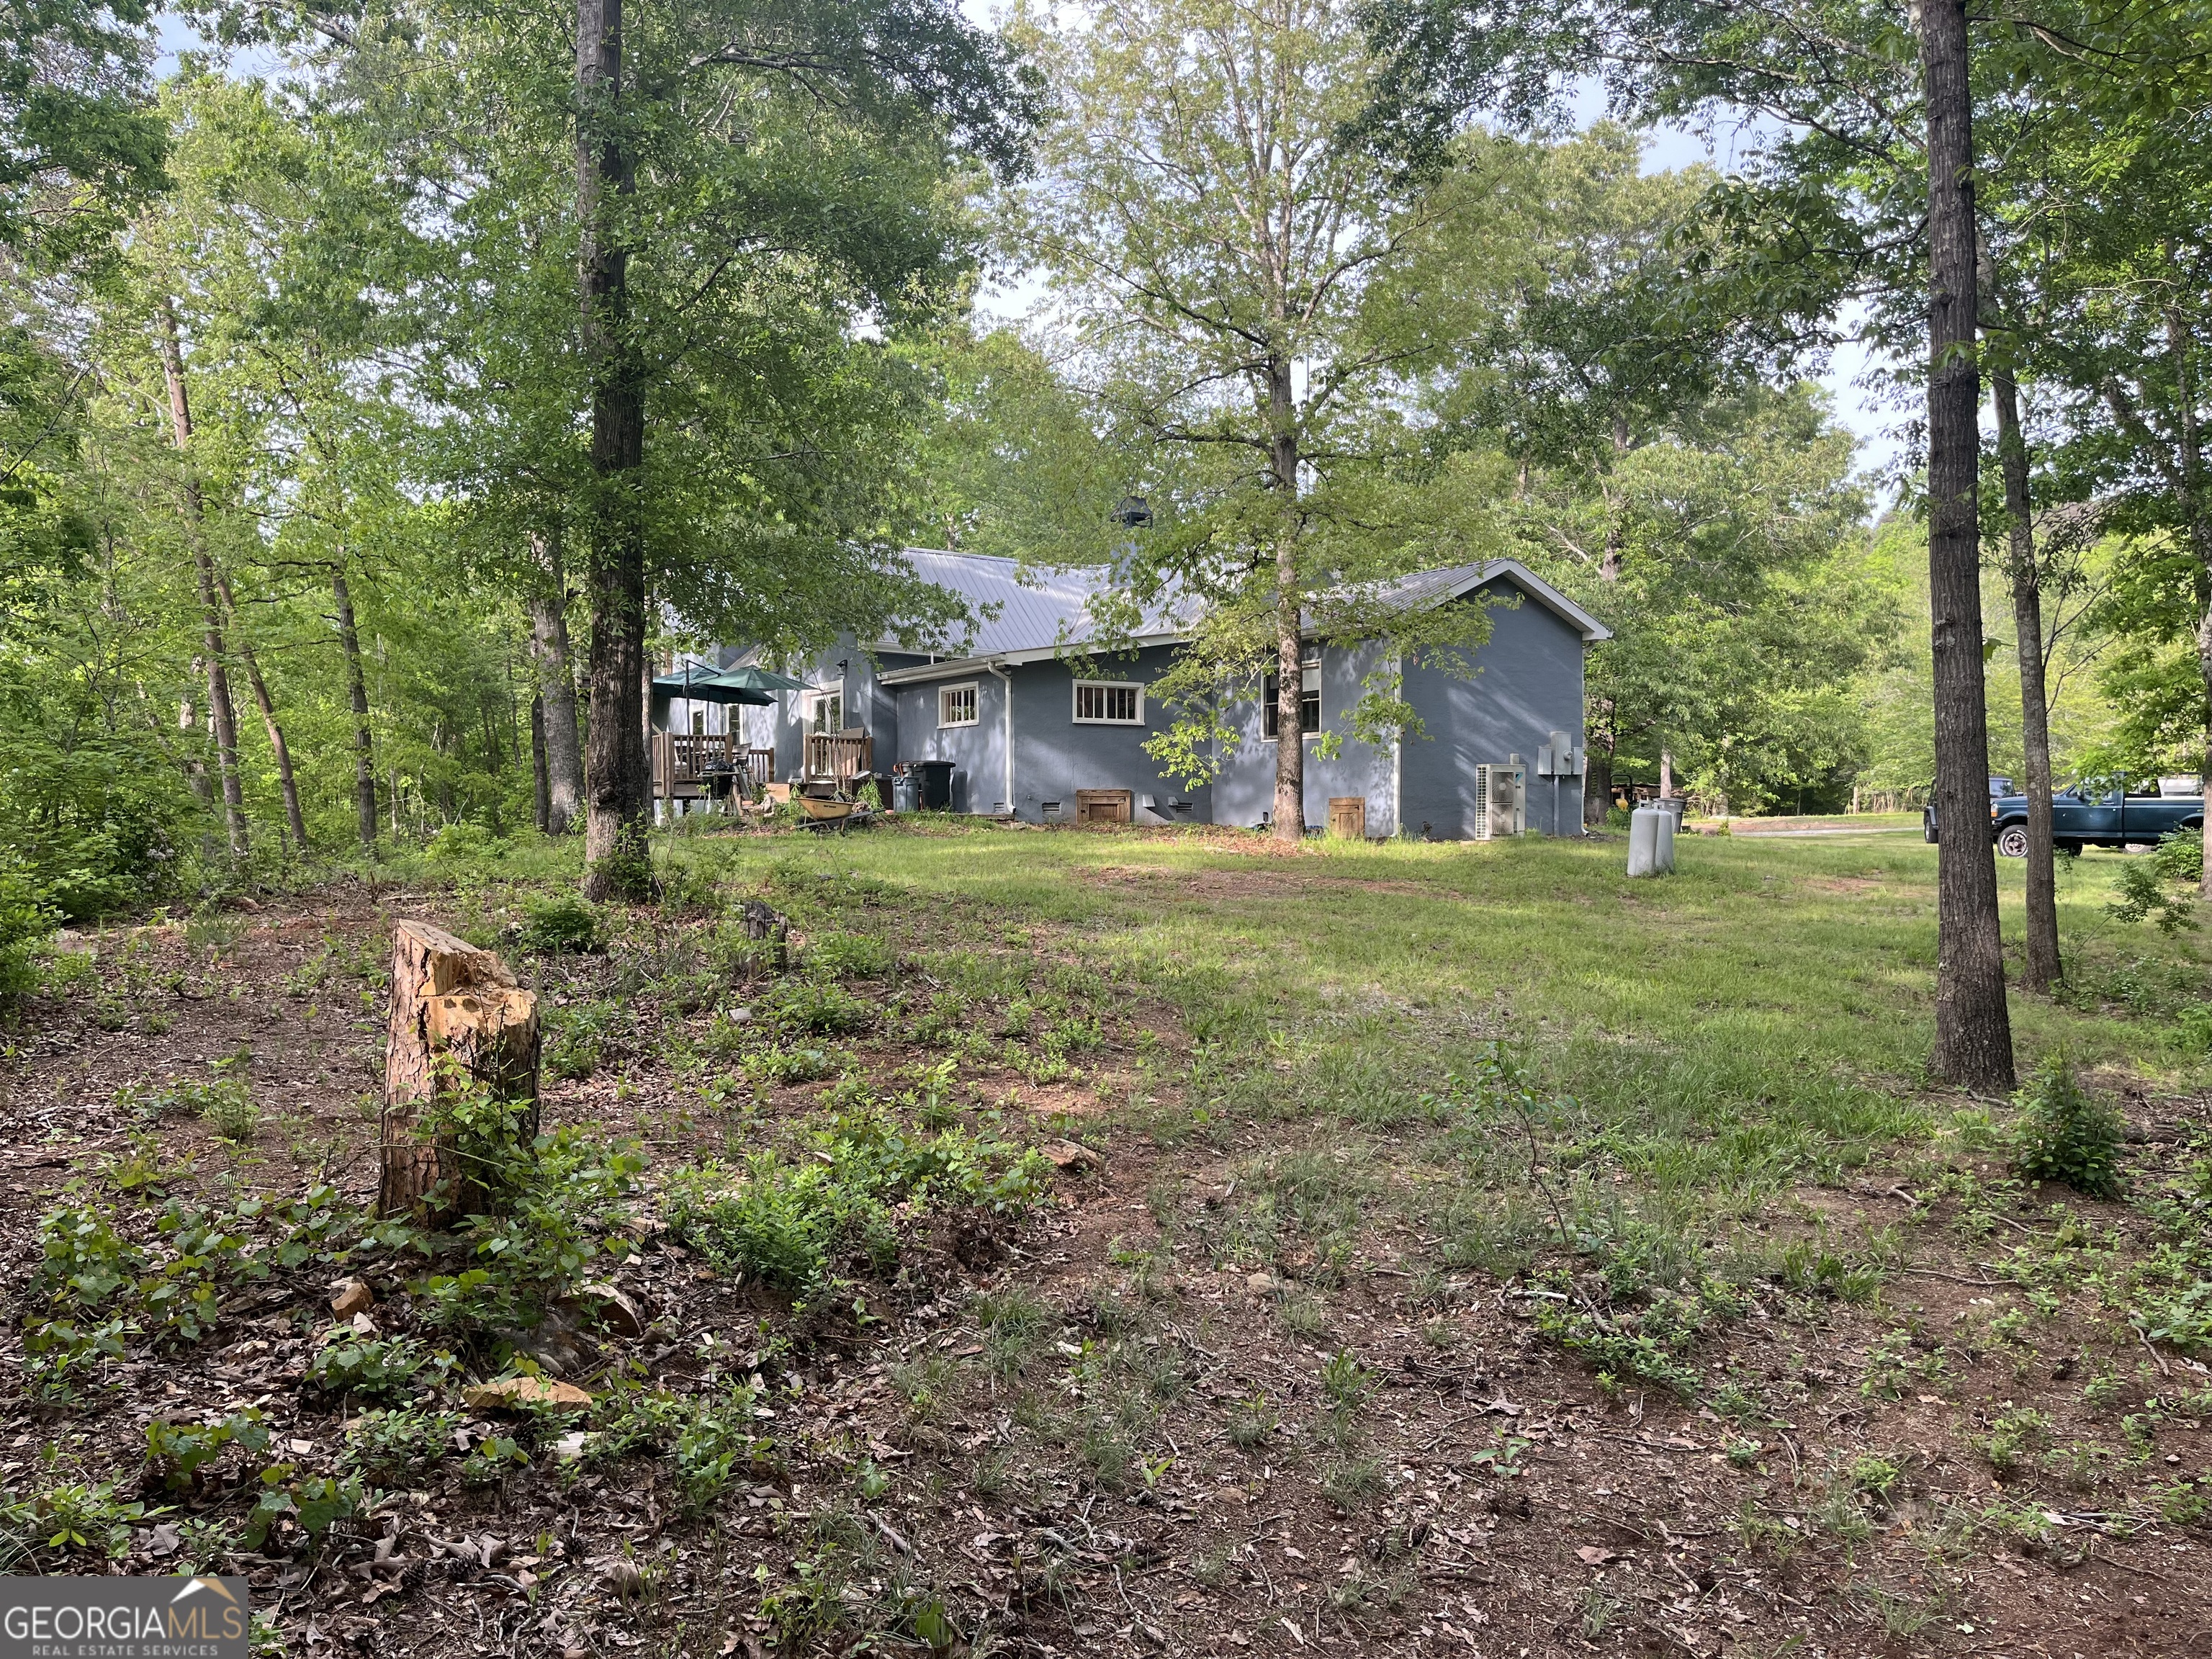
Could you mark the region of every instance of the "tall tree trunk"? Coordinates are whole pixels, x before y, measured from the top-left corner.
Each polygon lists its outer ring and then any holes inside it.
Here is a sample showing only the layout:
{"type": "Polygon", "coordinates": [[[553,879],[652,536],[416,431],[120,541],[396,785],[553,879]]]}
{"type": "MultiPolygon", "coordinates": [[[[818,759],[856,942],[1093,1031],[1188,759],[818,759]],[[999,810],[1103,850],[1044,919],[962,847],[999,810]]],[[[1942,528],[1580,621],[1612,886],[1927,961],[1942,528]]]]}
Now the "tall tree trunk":
{"type": "Polygon", "coordinates": [[[544,828],[551,835],[568,834],[583,807],[584,773],[567,614],[567,599],[562,547],[557,538],[535,539],[543,585],[528,598],[532,631],[532,647],[543,712],[548,805],[544,828]]]}
{"type": "Polygon", "coordinates": [[[1302,633],[1303,604],[1297,534],[1299,453],[1295,428],[1291,365],[1286,361],[1270,362],[1267,372],[1273,434],[1270,454],[1271,484],[1283,500],[1276,546],[1275,615],[1277,672],[1276,722],[1277,739],[1273,833],[1276,840],[1298,842],[1304,836],[1304,747],[1301,718],[1304,654],[1302,633]]]}
{"type": "Polygon", "coordinates": [[[234,861],[244,860],[249,850],[248,829],[243,808],[235,710],[228,678],[223,629],[212,560],[205,540],[202,493],[190,451],[192,427],[175,313],[165,300],[159,313],[159,336],[175,448],[184,456],[185,509],[200,601],[210,701],[230,855],[234,861]]]}
{"type": "MultiPolygon", "coordinates": [[[[353,719],[357,837],[365,857],[374,860],[377,854],[378,813],[374,740],[362,659],[349,590],[342,566],[331,565],[331,586],[337,624],[346,670],[349,703],[353,719]]],[[[396,793],[392,800],[394,835],[398,830],[396,793]]]]}
{"type": "MultiPolygon", "coordinates": [[[[203,807],[211,807],[216,795],[199,750],[203,740],[197,708],[188,692],[179,699],[178,729],[181,738],[188,735],[183,752],[183,766],[188,787],[203,807]]],[[[195,678],[202,677],[203,664],[196,659],[191,668],[195,678]]]]}
{"type": "Polygon", "coordinates": [[[274,709],[273,700],[258,666],[258,659],[240,623],[234,594],[226,577],[217,572],[217,586],[233,628],[233,641],[236,646],[278,768],[281,790],[288,825],[294,842],[302,856],[307,851],[307,842],[294,769],[284,732],[274,709]]]}
{"type": "Polygon", "coordinates": [[[1604,826],[1613,805],[1613,769],[1616,740],[1611,724],[1612,708],[1609,700],[1601,700],[1600,709],[1605,719],[1594,724],[1586,743],[1583,797],[1583,819],[1587,827],[1604,826]]]}
{"type": "Polygon", "coordinates": [[[549,833],[550,806],[548,752],[544,697],[534,694],[530,705],[531,738],[533,778],[533,804],[535,825],[541,834],[549,833]]]}
{"type": "MultiPolygon", "coordinates": [[[[2174,368],[2180,478],[2190,543],[2196,557],[2195,592],[2198,613],[2195,639],[2204,691],[2205,745],[2203,763],[2204,806],[2208,828],[2212,828],[2212,515],[2208,515],[2203,489],[2202,434],[2198,421],[2191,333],[2179,307],[2169,305],[2163,311],[2168,350],[2174,368]]],[[[2200,893],[2212,897],[2212,832],[2204,836],[2205,852],[2200,871],[2200,893]]]]}
{"type": "Polygon", "coordinates": [[[578,0],[577,76],[580,110],[577,155],[581,336],[592,380],[591,461],[596,486],[591,519],[588,572],[592,627],[588,663],[589,712],[585,893],[592,899],[645,896],[650,887],[643,686],[647,629],[647,583],[640,501],[644,425],[641,379],[629,329],[626,248],[612,230],[610,197],[629,195],[633,186],[632,161],[621,138],[617,111],[621,92],[622,0],[578,0]]]}
{"type": "Polygon", "coordinates": [[[2020,426],[2015,379],[2010,362],[2000,362],[1991,376],[2008,532],[2008,563],[2020,671],[2028,823],[2026,884],[2027,936],[2022,981],[2025,989],[2045,993],[2063,975],[2056,910],[2049,709],[2040,601],[2040,573],[2034,546],[2027,447],[2020,426]]]}
{"type": "Polygon", "coordinates": [[[1964,0],[1923,0],[1918,12],[1928,127],[1930,267],[1928,493],[1939,856],[1939,933],[1933,1074],[1956,1085],[1986,1092],[2009,1091],[2015,1080],[2005,986],[1993,850],[1988,831],[1988,752],[1979,583],[1978,504],[1979,377],[1976,354],[1978,281],[1968,28],[1964,0]]]}

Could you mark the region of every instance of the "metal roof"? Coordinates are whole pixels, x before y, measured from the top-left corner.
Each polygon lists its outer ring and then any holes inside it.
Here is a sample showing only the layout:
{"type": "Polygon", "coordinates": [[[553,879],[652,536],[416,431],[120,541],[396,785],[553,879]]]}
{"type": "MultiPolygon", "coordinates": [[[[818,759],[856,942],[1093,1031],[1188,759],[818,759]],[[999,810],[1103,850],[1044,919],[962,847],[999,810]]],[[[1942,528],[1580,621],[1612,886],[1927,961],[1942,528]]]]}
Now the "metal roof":
{"type": "Polygon", "coordinates": [[[1536,601],[1576,628],[1587,643],[1612,638],[1611,629],[1516,561],[1502,559],[1414,573],[1380,585],[1378,597],[1403,609],[1416,609],[1457,597],[1503,576],[1509,578],[1536,601]]]}
{"type": "MultiPolygon", "coordinates": [[[[903,555],[921,577],[959,596],[979,618],[971,636],[939,641],[939,650],[958,652],[962,664],[988,658],[1049,655],[1060,646],[1085,642],[1095,634],[1090,603],[1111,586],[1111,571],[1101,566],[1047,569],[996,556],[911,548],[903,555]]],[[[1576,628],[1586,642],[1612,637],[1604,625],[1515,560],[1496,560],[1413,573],[1381,584],[1375,592],[1384,602],[1408,610],[1444,602],[1504,575],[1534,599],[1576,628]]],[[[1142,643],[1168,642],[1182,638],[1183,628],[1169,605],[1147,611],[1136,632],[1142,643]]],[[[877,648],[895,651],[915,648],[884,640],[877,648]]]]}
{"type": "MultiPolygon", "coordinates": [[[[957,649],[965,656],[981,657],[1018,652],[1049,651],[1058,645],[1083,642],[1097,633],[1090,607],[1094,597],[1110,588],[1111,570],[1099,566],[1048,569],[997,556],[910,548],[902,555],[922,579],[951,592],[965,602],[976,618],[972,634],[938,641],[939,649],[957,649]]],[[[1176,635],[1178,627],[1163,608],[1146,613],[1138,630],[1140,636],[1176,635]]],[[[884,640],[879,650],[913,649],[884,640]]]]}

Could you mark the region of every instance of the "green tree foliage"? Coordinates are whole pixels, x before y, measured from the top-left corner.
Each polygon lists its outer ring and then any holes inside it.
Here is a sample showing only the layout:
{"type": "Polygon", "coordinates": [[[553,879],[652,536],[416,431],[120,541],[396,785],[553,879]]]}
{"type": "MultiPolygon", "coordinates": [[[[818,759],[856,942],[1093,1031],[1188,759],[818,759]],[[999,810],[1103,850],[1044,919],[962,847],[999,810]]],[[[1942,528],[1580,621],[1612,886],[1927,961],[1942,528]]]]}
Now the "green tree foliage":
{"type": "Polygon", "coordinates": [[[1614,629],[1589,658],[1589,807],[1601,814],[1613,780],[1656,780],[1662,751],[1673,755],[1692,787],[1745,811],[1834,792],[1862,756],[1861,723],[1849,687],[1865,663],[1885,651],[1899,622],[1891,590],[1867,579],[1855,556],[1864,496],[1850,478],[1852,446],[1809,390],[1760,391],[1759,370],[1773,347],[1732,315],[1731,277],[1716,265],[1705,169],[1644,175],[1637,137],[1604,125],[1570,142],[1516,141],[1478,131],[1454,142],[1432,185],[1431,228],[1403,285],[1436,343],[1416,378],[1462,499],[1489,500],[1488,531],[1614,629]],[[1513,482],[1499,489],[1500,459],[1513,482]]]}
{"type": "Polygon", "coordinates": [[[574,16],[539,8],[373,7],[343,18],[240,7],[216,20],[223,40],[272,46],[288,56],[283,88],[186,70],[142,114],[169,187],[113,197],[135,216],[94,262],[17,270],[23,350],[1,362],[0,437],[15,489],[0,508],[0,834],[57,908],[82,915],[241,874],[310,843],[325,853],[466,821],[512,833],[532,814],[528,617],[565,543],[576,568],[608,510],[636,526],[653,605],[639,627],[799,647],[853,631],[941,623],[955,607],[894,562],[928,386],[902,343],[945,313],[976,244],[967,204],[988,165],[1013,164],[1028,94],[996,47],[941,5],[673,7],[631,13],[621,132],[636,171],[609,211],[632,261],[621,346],[654,433],[636,470],[613,486],[592,459],[595,368],[579,307],[574,16]],[[244,818],[216,835],[233,786],[244,818]]]}
{"type": "Polygon", "coordinates": [[[1867,756],[1863,708],[1853,692],[1863,670],[1888,652],[1902,623],[1899,589],[1868,567],[1861,544],[1864,497],[1850,473],[1853,440],[1833,426],[1818,394],[1802,389],[1699,406],[1612,460],[1599,489],[1579,486],[1575,477],[1534,470],[1514,515],[1528,562],[1608,622],[1616,636],[1592,650],[1587,672],[1590,741],[1619,776],[1655,777],[1663,747],[1692,789],[1738,812],[1838,803],[1867,756]]]}
{"type": "MultiPolygon", "coordinates": [[[[1280,729],[1296,730],[1303,639],[1376,638],[1452,663],[1487,633],[1481,608],[1455,605],[1406,616],[1382,599],[1382,580],[1434,559],[1432,502],[1407,465],[1420,457],[1397,395],[1427,343],[1397,276],[1427,226],[1426,202],[1347,130],[1368,98],[1371,59],[1352,7],[1328,0],[1129,0],[1058,29],[1025,12],[1021,32],[1053,85],[1057,107],[1040,141],[1038,175],[1018,204],[1018,246],[1048,276],[1060,373],[1086,396],[1091,424],[1130,465],[1121,489],[1151,501],[1154,523],[1120,550],[1121,625],[1132,635],[1160,606],[1180,610],[1194,646],[1152,688],[1177,719],[1152,750],[1165,766],[1193,780],[1207,775],[1241,740],[1242,715],[1269,672],[1277,677],[1280,729]]],[[[1371,741],[1407,726],[1410,714],[1387,670],[1365,687],[1352,726],[1371,741]]],[[[1279,836],[1303,833],[1303,744],[1277,744],[1274,819],[1279,836]]],[[[1088,468],[1070,481],[1103,519],[1106,480],[1088,468]]]]}

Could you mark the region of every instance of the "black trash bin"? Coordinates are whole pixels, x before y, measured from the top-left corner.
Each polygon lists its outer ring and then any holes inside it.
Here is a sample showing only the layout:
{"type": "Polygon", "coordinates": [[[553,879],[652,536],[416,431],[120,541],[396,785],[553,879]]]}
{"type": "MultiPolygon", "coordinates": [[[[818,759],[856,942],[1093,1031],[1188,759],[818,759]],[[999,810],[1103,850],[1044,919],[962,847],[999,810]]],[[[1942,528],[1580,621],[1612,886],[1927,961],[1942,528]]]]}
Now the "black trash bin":
{"type": "Polygon", "coordinates": [[[911,769],[917,778],[919,805],[924,811],[950,811],[951,805],[951,782],[955,763],[950,760],[926,759],[912,763],[911,769]]]}

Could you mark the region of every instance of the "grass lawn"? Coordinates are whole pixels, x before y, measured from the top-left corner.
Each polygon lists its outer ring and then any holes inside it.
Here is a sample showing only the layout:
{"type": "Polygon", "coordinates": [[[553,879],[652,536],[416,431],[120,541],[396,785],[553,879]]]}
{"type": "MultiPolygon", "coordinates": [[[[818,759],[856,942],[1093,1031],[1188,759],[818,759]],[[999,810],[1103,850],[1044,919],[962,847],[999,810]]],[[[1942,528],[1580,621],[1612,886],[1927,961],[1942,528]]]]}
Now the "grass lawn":
{"type": "MultiPolygon", "coordinates": [[[[1198,1029],[1266,1036],[1275,1065],[1255,1091],[1291,1115],[1331,1111],[1388,1122],[1493,1039],[1521,1043],[1549,1081],[1602,1109],[1664,1114],[1667,1122],[1749,1131],[1741,1155],[1779,1180],[1796,1171],[1772,1159],[1862,1155],[1867,1141],[1925,1127],[1924,1061],[1933,1040],[1934,848],[1889,836],[1753,843],[1749,837],[1686,837],[1673,878],[1630,882],[1620,840],[1476,844],[1320,843],[1285,860],[1255,840],[985,830],[965,835],[853,837],[799,850],[824,867],[849,867],[1068,927],[1094,951],[1176,985],[1198,1029]]],[[[2160,1087],[2185,1085],[2206,1058],[2175,1017],[2206,994],[2196,945],[2115,923],[2103,911],[2119,855],[2091,853],[2063,872],[2060,920],[2077,987],[2059,1002],[2015,998],[2013,1018],[2024,1072],[2052,1049],[2086,1066],[2113,1066],[2160,1087]]],[[[2001,860],[2008,940],[2017,951],[2021,868],[2001,860]]]]}
{"type": "MultiPolygon", "coordinates": [[[[29,1006],[0,1079],[26,1196],[9,1227],[30,1363],[0,1425],[52,1449],[1,1469],[0,1540],[49,1571],[108,1553],[137,1571],[226,1563],[289,1594],[283,1638],[318,1629],[363,1651],[738,1652],[1271,1653],[2176,1653],[2210,1642],[2212,1141],[2201,945],[2105,915],[2117,854],[2087,854],[2062,876],[2067,991],[2013,1006],[2023,1074],[2062,1054],[2106,1109],[2123,1191],[2101,1198],[2020,1179],[2021,1112],[1929,1086],[1935,849],[1911,837],[1686,837],[1673,878],[1627,882],[1623,842],[1312,845],[1285,854],[1235,834],[1021,830],[944,823],[845,836],[679,834],[660,842],[661,903],[562,921],[548,900],[574,878],[573,846],[416,865],[230,915],[105,934],[29,1006]],[[375,1166],[361,1091],[379,1068],[384,939],[395,916],[428,915],[508,953],[546,1012],[545,1148],[514,1180],[514,1221],[453,1237],[364,1227],[375,1166]],[[571,1379],[594,1398],[567,1416],[471,1406],[471,1382],[520,1367],[571,1379]],[[249,1398],[289,1451],[279,1474],[245,1427],[199,1458],[138,1424],[225,1425],[249,1398]],[[789,915],[794,961],[778,971],[736,923],[750,897],[789,915]],[[372,1328],[331,1327],[320,1285],[345,1273],[373,1287],[372,1328]],[[580,920],[608,945],[579,957],[546,942],[580,920]]],[[[2019,868],[2000,864],[2015,933],[2019,868]]]]}

